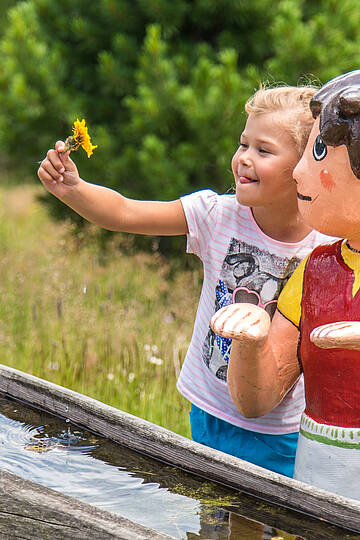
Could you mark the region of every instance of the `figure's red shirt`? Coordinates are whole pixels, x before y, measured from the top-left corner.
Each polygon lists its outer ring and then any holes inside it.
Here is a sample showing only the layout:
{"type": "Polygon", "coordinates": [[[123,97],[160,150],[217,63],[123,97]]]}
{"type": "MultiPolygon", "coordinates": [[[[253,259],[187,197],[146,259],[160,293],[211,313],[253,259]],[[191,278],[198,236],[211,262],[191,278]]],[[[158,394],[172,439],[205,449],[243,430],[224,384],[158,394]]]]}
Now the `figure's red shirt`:
{"type": "Polygon", "coordinates": [[[360,351],[354,351],[342,349],[322,349],[317,347],[310,342],[309,335],[315,327],[332,322],[360,320],[360,290],[353,296],[352,291],[354,280],[354,273],[345,263],[341,255],[341,241],[331,245],[320,246],[313,251],[306,263],[304,275],[301,308],[300,331],[301,335],[299,353],[304,373],[306,406],[305,412],[318,422],[338,426],[349,427],[360,426],[360,351]]]}

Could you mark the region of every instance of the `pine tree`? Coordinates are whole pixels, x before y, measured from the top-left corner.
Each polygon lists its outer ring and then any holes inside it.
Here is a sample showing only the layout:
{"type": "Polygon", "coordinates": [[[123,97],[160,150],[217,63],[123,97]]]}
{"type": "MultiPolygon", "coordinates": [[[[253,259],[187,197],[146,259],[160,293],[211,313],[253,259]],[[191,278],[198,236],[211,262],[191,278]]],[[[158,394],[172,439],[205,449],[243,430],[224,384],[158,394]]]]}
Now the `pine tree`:
{"type": "MultiPolygon", "coordinates": [[[[35,175],[38,161],[55,141],[68,135],[75,118],[86,118],[94,143],[99,146],[90,161],[80,152],[74,157],[84,178],[105,184],[131,196],[149,198],[170,199],[203,186],[226,192],[232,184],[230,161],[245,121],[244,102],[263,80],[295,84],[313,79],[324,82],[335,75],[359,67],[360,15],[356,0],[321,0],[315,3],[309,0],[281,0],[275,4],[270,0],[128,0],[62,0],[61,7],[52,0],[26,0],[10,9],[0,42],[1,65],[0,76],[0,148],[11,168],[35,175]]],[[[63,213],[67,210],[51,198],[51,205],[63,213]]]]}

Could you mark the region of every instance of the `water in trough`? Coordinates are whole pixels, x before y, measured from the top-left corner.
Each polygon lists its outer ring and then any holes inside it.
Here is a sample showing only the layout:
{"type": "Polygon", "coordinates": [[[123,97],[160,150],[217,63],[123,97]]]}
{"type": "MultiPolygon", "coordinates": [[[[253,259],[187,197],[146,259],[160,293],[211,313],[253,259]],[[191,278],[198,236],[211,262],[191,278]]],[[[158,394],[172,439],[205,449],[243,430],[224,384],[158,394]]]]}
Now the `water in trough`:
{"type": "Polygon", "coordinates": [[[125,448],[76,426],[67,421],[5,396],[0,396],[0,468],[83,501],[179,539],[258,540],[282,539],[289,540],[337,538],[350,540],[358,536],[327,523],[270,505],[240,492],[199,478],[125,448]]]}

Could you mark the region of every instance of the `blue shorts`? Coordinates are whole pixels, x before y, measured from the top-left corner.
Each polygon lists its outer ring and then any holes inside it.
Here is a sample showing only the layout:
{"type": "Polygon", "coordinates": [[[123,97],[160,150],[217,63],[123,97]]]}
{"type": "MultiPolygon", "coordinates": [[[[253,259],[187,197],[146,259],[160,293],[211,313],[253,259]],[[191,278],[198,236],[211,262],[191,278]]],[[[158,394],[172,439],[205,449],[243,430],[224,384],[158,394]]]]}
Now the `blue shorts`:
{"type": "Polygon", "coordinates": [[[247,430],[217,418],[209,414],[192,404],[190,413],[191,435],[193,440],[210,447],[240,458],[278,473],[291,477],[293,476],[294,465],[296,449],[299,432],[279,435],[264,434],[247,430]]]}

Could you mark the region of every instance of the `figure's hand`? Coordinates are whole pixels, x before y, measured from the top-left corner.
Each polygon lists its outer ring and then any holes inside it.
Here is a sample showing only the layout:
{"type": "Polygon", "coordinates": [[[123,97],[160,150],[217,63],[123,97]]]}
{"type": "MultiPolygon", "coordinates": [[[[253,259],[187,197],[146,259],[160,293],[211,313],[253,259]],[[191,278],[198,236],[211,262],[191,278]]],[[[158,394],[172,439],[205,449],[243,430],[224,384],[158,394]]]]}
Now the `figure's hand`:
{"type": "Polygon", "coordinates": [[[310,341],[318,347],[323,348],[360,349],[360,321],[344,321],[327,324],[317,327],[310,333],[310,341]]]}
{"type": "Polygon", "coordinates": [[[267,312],[263,309],[253,304],[241,303],[236,303],[224,307],[217,311],[213,316],[210,323],[212,329],[215,333],[227,338],[231,338],[238,341],[249,342],[261,342],[265,340],[269,332],[270,326],[270,318],[267,312]]]}
{"type": "Polygon", "coordinates": [[[64,194],[71,188],[75,186],[80,180],[77,168],[75,164],[70,157],[70,152],[65,152],[63,155],[64,144],[62,141],[58,141],[55,146],[55,149],[50,149],[43,161],[42,161],[38,170],[38,176],[46,189],[50,192],[57,196],[64,194]]]}

